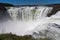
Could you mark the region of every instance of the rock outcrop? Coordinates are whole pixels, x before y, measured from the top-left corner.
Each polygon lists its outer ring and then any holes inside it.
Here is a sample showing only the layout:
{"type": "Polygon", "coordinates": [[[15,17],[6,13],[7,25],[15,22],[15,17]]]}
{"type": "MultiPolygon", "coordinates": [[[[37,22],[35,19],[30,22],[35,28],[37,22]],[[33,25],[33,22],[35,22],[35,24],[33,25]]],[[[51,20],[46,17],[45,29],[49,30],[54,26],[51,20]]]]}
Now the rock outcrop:
{"type": "Polygon", "coordinates": [[[53,7],[53,9],[50,14],[47,14],[48,18],[49,17],[52,15],[56,14],[56,12],[60,10],[60,4],[54,4],[50,5],[46,5],[52,7],[53,7]]]}

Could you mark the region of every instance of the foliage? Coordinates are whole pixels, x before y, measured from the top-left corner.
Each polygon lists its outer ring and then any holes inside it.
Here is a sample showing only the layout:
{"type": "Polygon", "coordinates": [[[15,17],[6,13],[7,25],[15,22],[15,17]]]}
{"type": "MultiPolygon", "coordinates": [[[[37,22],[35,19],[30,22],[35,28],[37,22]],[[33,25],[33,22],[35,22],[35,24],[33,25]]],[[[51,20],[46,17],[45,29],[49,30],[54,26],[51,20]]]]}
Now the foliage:
{"type": "Polygon", "coordinates": [[[14,34],[9,33],[11,34],[6,33],[8,34],[0,34],[0,40],[35,40],[31,35],[19,36],[18,36],[14,34]]]}
{"type": "Polygon", "coordinates": [[[52,39],[45,38],[41,38],[38,40],[50,40],[52,39]]]}
{"type": "Polygon", "coordinates": [[[41,39],[36,39],[30,35],[20,36],[18,36],[14,34],[8,33],[10,34],[6,33],[8,34],[0,34],[0,40],[50,40],[46,38],[45,39],[39,38],[41,39]]]}

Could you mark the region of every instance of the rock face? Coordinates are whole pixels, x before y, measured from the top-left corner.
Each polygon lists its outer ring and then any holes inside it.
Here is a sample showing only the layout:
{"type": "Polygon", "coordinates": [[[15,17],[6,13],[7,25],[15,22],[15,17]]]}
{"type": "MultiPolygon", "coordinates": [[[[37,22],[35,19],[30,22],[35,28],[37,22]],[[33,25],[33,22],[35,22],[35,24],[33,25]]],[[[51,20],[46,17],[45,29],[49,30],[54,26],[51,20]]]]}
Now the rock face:
{"type": "Polygon", "coordinates": [[[8,16],[9,19],[9,13],[7,12],[7,8],[6,7],[14,6],[12,4],[4,3],[0,3],[0,22],[3,18],[4,21],[8,16]]]}
{"type": "Polygon", "coordinates": [[[50,14],[46,14],[50,17],[52,15],[53,15],[58,11],[60,10],[60,4],[55,4],[51,5],[48,5],[54,8],[53,9],[50,14]]]}

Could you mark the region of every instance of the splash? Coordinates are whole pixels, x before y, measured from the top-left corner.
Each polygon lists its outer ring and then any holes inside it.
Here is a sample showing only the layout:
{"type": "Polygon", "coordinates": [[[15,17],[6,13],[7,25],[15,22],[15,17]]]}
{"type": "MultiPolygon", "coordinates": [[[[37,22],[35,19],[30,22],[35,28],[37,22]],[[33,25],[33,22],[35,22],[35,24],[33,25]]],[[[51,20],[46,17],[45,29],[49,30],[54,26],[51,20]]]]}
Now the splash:
{"type": "MultiPolygon", "coordinates": [[[[0,24],[1,29],[0,27],[0,33],[10,33],[10,32],[14,34],[21,35],[23,35],[27,32],[34,29],[36,26],[41,25],[45,23],[48,23],[50,21],[48,19],[50,18],[46,16],[48,15],[46,14],[50,13],[53,8],[54,7],[47,7],[43,6],[31,7],[25,6],[27,7],[9,7],[9,9],[7,9],[8,15],[9,13],[10,19],[8,21],[2,22],[0,24]],[[47,21],[46,22],[46,20],[47,20],[47,21]]],[[[41,26],[40,30],[42,28],[41,26]]],[[[43,28],[45,28],[44,26],[43,28]]]]}

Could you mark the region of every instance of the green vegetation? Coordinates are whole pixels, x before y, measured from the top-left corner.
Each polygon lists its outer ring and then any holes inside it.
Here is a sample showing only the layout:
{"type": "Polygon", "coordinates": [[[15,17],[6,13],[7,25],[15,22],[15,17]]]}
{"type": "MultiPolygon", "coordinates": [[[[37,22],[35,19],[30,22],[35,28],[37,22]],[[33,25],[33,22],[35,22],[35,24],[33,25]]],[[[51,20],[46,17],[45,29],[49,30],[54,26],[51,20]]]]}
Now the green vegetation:
{"type": "Polygon", "coordinates": [[[52,39],[44,38],[40,38],[40,39],[37,40],[50,40],[52,39]]]}
{"type": "Polygon", "coordinates": [[[5,3],[0,3],[0,7],[13,7],[14,5],[13,4],[5,3]]]}
{"type": "Polygon", "coordinates": [[[6,33],[8,34],[0,34],[0,40],[50,40],[46,38],[43,39],[41,37],[40,39],[36,39],[30,35],[20,36],[18,36],[14,34],[8,33],[10,34],[6,33]]]}
{"type": "Polygon", "coordinates": [[[14,34],[10,34],[12,33],[8,34],[0,34],[0,40],[35,40],[31,35],[19,36],[18,36],[14,34]]]}

